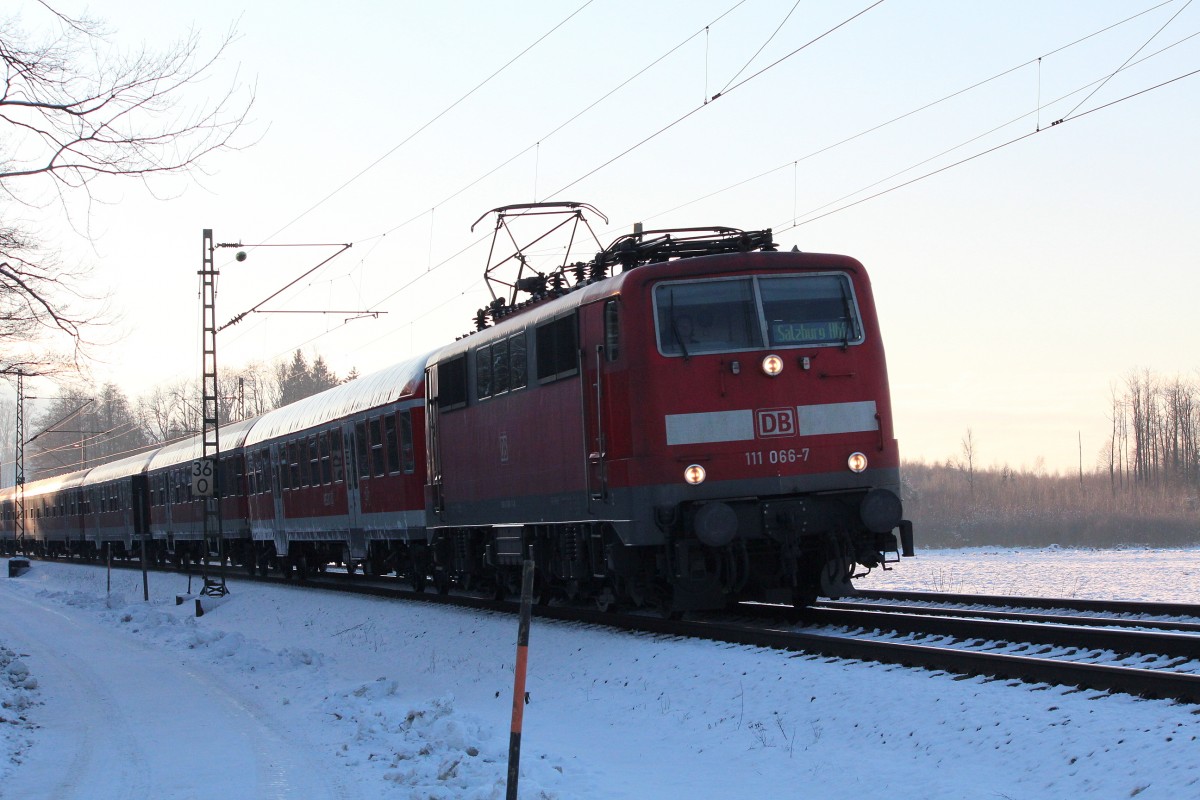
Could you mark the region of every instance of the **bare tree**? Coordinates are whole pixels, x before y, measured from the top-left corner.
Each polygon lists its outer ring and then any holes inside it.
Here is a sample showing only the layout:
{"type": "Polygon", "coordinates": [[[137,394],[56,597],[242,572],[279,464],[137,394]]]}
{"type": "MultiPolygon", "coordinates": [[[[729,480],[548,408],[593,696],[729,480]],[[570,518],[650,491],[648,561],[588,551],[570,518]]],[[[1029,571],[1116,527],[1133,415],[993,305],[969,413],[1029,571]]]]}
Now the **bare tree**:
{"type": "Polygon", "coordinates": [[[279,392],[275,372],[260,362],[253,362],[236,370],[224,373],[220,379],[220,403],[222,422],[234,421],[258,416],[274,408],[272,401],[279,392]]]}
{"type": "MultiPolygon", "coordinates": [[[[83,269],[61,265],[52,250],[41,245],[28,222],[15,222],[14,205],[36,210],[58,203],[71,220],[73,203],[97,201],[106,180],[131,177],[155,189],[155,176],[197,176],[209,156],[236,147],[235,136],[242,130],[253,99],[252,89],[243,93],[236,83],[196,106],[188,106],[192,88],[210,76],[236,35],[231,30],[206,54],[195,31],[162,51],[122,52],[96,20],[70,17],[54,9],[46,0],[36,0],[26,17],[10,11],[0,18],[0,66],[4,81],[0,91],[0,197],[8,207],[0,205],[0,374],[44,374],[80,358],[88,327],[103,321],[103,310],[79,289],[83,269]],[[69,357],[47,355],[47,342],[68,345],[69,357]],[[30,34],[21,24],[32,16],[43,30],[30,34]]],[[[74,227],[87,237],[87,222],[74,227]]]]}
{"type": "Polygon", "coordinates": [[[959,470],[963,472],[966,478],[971,496],[973,497],[975,492],[975,446],[972,429],[968,428],[961,442],[963,458],[958,465],[959,470]]]}
{"type": "Polygon", "coordinates": [[[94,391],[88,387],[65,387],[36,418],[31,433],[27,455],[29,471],[39,477],[73,471],[131,454],[145,447],[149,442],[124,393],[114,384],[109,383],[94,391]]]}
{"type": "Polygon", "coordinates": [[[167,386],[157,386],[151,393],[139,397],[136,404],[136,415],[141,429],[151,441],[160,443],[199,433],[201,429],[201,396],[196,381],[183,379],[167,386]]]}

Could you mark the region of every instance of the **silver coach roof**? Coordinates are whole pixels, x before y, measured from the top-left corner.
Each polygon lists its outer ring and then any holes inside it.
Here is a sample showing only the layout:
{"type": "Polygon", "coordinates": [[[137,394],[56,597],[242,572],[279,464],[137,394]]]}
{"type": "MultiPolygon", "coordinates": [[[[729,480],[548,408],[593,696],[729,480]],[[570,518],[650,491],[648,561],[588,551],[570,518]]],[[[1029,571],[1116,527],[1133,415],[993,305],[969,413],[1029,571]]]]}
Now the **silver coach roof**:
{"type": "MultiPolygon", "coordinates": [[[[158,450],[147,466],[147,471],[152,471],[194,461],[203,457],[203,436],[197,435],[169,443],[158,450]]],[[[248,433],[262,416],[220,426],[218,441],[221,453],[242,447],[248,433]]]]}
{"type": "Polygon", "coordinates": [[[148,451],[94,467],[82,482],[82,486],[90,486],[144,472],[148,463],[158,450],[154,449],[148,451]]]}
{"type": "MultiPolygon", "coordinates": [[[[81,485],[88,473],[88,469],[73,472],[34,481],[25,484],[23,494],[26,499],[57,491],[74,488],[81,485]]],[[[15,499],[15,488],[11,488],[9,498],[15,499]]]]}
{"type": "Polygon", "coordinates": [[[264,414],[250,430],[244,441],[244,446],[249,447],[261,442],[309,429],[368,409],[384,405],[415,393],[422,382],[427,356],[421,355],[349,383],[337,386],[279,409],[264,414]]]}

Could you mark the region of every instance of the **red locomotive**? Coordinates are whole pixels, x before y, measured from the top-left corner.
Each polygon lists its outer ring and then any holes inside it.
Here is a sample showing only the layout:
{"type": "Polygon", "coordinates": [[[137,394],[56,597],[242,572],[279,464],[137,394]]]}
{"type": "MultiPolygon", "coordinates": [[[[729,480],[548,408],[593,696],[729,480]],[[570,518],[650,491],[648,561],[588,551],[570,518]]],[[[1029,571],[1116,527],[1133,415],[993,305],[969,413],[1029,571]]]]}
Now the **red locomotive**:
{"type": "MultiPolygon", "coordinates": [[[[619,238],[590,261],[536,273],[522,250],[488,268],[488,279],[512,290],[476,315],[477,330],[440,350],[225,429],[218,478],[227,551],[253,571],[273,563],[288,572],[337,564],[405,575],[419,591],[431,577],[439,590],[481,588],[501,595],[516,588],[523,559],[535,559],[540,597],[659,608],[669,614],[751,600],[806,605],[819,596],[848,595],[857,566],[873,568],[912,554],[912,526],[903,519],[885,359],[867,272],[848,256],[776,251],[771,232],[716,228],[637,232],[619,238]],[[511,283],[494,277],[506,262],[520,265],[511,283]]],[[[26,486],[27,533],[41,552],[94,554],[104,540],[135,556],[130,530],[137,478],[148,483],[152,556],[199,556],[199,503],[188,494],[186,463],[198,454],[198,438],[83,473],[26,486]]],[[[513,218],[557,214],[578,226],[591,206],[556,202],[497,208],[497,235],[513,218]]],[[[14,532],[14,491],[0,492],[9,550],[14,532]]]]}
{"type": "MultiPolygon", "coordinates": [[[[911,555],[911,525],[901,518],[898,447],[894,438],[885,361],[868,275],[860,263],[844,256],[774,251],[771,233],[721,229],[640,232],[620,238],[590,263],[527,276],[525,259],[511,288],[531,291],[531,300],[515,308],[501,298],[478,317],[481,330],[433,354],[426,372],[428,454],[427,524],[438,567],[457,579],[495,581],[499,591],[514,585],[522,556],[532,551],[545,593],[661,607],[670,612],[721,607],[736,599],[807,604],[818,595],[846,595],[855,565],[880,566],[897,548],[896,528],[911,555]]],[[[584,208],[576,204],[536,204],[498,208],[498,232],[507,217],[558,210],[580,217],[584,208]]]]}

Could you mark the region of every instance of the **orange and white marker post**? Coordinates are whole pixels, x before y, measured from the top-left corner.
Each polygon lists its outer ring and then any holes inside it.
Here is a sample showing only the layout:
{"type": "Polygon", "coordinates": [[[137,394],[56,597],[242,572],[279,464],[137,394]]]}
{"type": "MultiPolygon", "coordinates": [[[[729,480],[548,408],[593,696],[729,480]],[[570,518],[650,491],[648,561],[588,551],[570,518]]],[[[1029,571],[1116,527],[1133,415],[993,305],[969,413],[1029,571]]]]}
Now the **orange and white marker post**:
{"type": "Polygon", "coordinates": [[[521,600],[516,660],[514,674],[514,686],[508,769],[508,776],[506,800],[517,800],[521,738],[522,734],[523,711],[526,700],[525,688],[526,684],[527,660],[533,589],[534,563],[531,559],[525,559],[523,566],[521,600]]]}

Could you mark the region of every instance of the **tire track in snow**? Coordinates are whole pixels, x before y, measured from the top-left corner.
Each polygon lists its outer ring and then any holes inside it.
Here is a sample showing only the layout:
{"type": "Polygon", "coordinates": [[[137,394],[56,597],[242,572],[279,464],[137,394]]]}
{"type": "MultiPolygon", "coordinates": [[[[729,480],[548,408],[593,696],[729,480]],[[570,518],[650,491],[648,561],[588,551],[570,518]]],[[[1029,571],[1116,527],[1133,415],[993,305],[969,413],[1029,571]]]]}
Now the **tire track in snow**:
{"type": "Polygon", "coordinates": [[[44,704],[30,711],[42,729],[33,733],[34,745],[0,796],[34,800],[143,799],[149,797],[196,798],[211,796],[350,800],[356,795],[332,774],[332,759],[287,732],[287,724],[231,686],[189,667],[177,653],[159,650],[113,629],[43,604],[1,584],[9,613],[0,614],[0,636],[10,647],[29,654],[27,660],[44,704]]]}
{"type": "Polygon", "coordinates": [[[90,796],[87,784],[89,774],[99,769],[114,773],[112,800],[139,800],[148,796],[149,784],[145,762],[115,697],[87,662],[69,648],[79,633],[79,625],[67,615],[10,593],[10,599],[22,604],[21,612],[0,615],[0,635],[9,646],[20,651],[41,689],[43,704],[31,712],[40,728],[53,730],[50,742],[38,735],[23,764],[3,789],[3,796],[65,800],[90,796]],[[31,632],[44,630],[44,620],[28,626],[20,624],[32,614],[52,619],[65,635],[50,641],[31,632]]]}

